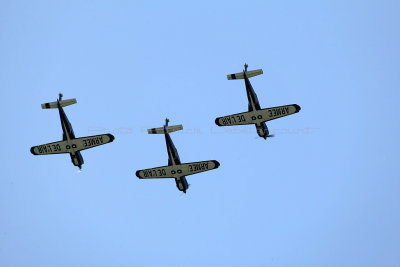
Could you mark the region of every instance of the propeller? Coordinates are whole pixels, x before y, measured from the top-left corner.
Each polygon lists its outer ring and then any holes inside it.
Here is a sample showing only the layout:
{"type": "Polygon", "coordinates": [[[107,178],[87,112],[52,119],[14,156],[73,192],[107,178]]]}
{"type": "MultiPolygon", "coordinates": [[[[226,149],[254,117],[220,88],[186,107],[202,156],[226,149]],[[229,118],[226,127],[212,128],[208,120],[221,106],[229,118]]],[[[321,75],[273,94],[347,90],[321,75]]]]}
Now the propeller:
{"type": "MultiPolygon", "coordinates": [[[[183,191],[182,194],[181,193],[180,198],[184,197],[184,195],[186,195],[185,191],[184,193],[183,191]]],[[[187,191],[189,189],[191,184],[188,184],[188,186],[186,190],[187,191]]]]}
{"type": "MultiPolygon", "coordinates": [[[[267,136],[268,138],[275,137],[275,135],[273,134],[271,134],[267,136]]],[[[261,138],[263,138],[258,136],[256,137],[254,138],[256,139],[261,138]]]]}

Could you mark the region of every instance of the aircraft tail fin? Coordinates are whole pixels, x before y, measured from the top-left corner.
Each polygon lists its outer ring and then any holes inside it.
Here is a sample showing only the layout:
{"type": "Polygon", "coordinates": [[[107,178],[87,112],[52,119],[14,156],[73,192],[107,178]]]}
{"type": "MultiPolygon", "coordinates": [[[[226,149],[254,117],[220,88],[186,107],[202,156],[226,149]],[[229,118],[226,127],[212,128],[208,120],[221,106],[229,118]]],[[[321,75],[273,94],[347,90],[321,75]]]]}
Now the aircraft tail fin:
{"type": "MultiPolygon", "coordinates": [[[[256,69],[258,70],[246,71],[245,70],[246,75],[248,78],[263,74],[263,70],[261,69],[256,69]]],[[[242,72],[238,73],[232,74],[227,75],[227,79],[230,80],[240,79],[244,79],[244,73],[242,72]]]]}
{"type": "MultiPolygon", "coordinates": [[[[183,126],[181,125],[175,125],[171,126],[166,126],[165,128],[168,134],[169,133],[177,131],[182,130],[183,130],[183,126]]],[[[156,128],[148,129],[148,134],[164,134],[164,127],[158,127],[160,128],[156,128]]]]}
{"type": "Polygon", "coordinates": [[[59,102],[61,107],[70,106],[68,105],[76,104],[77,102],[75,98],[71,99],[63,100],[53,102],[45,103],[41,105],[42,109],[45,109],[58,108],[58,102],[59,102]]]}

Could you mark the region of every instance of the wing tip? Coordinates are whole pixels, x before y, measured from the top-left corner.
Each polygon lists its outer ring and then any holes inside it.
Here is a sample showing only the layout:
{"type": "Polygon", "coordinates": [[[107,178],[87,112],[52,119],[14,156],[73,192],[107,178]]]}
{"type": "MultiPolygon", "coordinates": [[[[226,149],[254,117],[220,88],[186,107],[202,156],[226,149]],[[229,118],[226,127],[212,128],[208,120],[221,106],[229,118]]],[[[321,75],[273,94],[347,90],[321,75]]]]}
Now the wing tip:
{"type": "Polygon", "coordinates": [[[292,105],[295,107],[296,111],[295,110],[296,113],[300,111],[301,109],[302,108],[298,105],[296,104],[292,105]]]}
{"type": "Polygon", "coordinates": [[[108,133],[109,134],[105,134],[110,138],[110,142],[113,142],[115,138],[113,135],[108,133]]]}
{"type": "Polygon", "coordinates": [[[142,177],[141,178],[139,174],[141,170],[137,170],[136,173],[135,173],[138,178],[141,179],[142,177]]]}
{"type": "Polygon", "coordinates": [[[219,126],[223,126],[222,125],[219,121],[220,118],[216,118],[215,120],[215,124],[219,126]]]}
{"type": "Polygon", "coordinates": [[[215,165],[215,169],[219,167],[220,165],[220,163],[216,160],[212,160],[215,165]]]}
{"type": "Polygon", "coordinates": [[[34,148],[36,147],[31,147],[30,151],[33,155],[37,155],[39,154],[35,153],[34,148]]]}

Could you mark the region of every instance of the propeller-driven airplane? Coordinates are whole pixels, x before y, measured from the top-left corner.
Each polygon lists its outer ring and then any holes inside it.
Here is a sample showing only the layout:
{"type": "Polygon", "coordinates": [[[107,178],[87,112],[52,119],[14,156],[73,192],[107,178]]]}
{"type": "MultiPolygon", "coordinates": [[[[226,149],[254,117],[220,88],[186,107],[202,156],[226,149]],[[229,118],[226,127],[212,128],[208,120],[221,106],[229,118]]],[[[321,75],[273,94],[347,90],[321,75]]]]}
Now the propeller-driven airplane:
{"type": "Polygon", "coordinates": [[[169,133],[183,129],[182,125],[167,126],[169,121],[167,118],[164,127],[148,129],[148,134],[164,134],[165,136],[166,143],[168,155],[168,166],[157,167],[137,171],[136,176],[141,179],[166,178],[174,178],[176,183],[177,188],[185,193],[189,187],[188,183],[185,176],[207,171],[218,168],[220,165],[219,161],[213,160],[196,162],[186,163],[181,163],[177,150],[172,141],[170,137],[169,133]]]}
{"type": "Polygon", "coordinates": [[[227,75],[228,80],[243,79],[245,80],[245,83],[248,100],[248,112],[239,113],[221,117],[216,118],[215,123],[219,126],[227,126],[240,125],[255,124],[256,129],[259,136],[265,139],[268,137],[272,137],[274,135],[269,135],[269,131],[267,126],[266,126],[265,122],[296,113],[300,111],[300,106],[296,104],[275,107],[269,108],[261,109],[257,96],[248,78],[263,74],[262,69],[259,69],[251,71],[247,71],[248,66],[246,63],[244,72],[233,74],[227,75]]]}
{"type": "Polygon", "coordinates": [[[72,99],[62,100],[62,94],[60,93],[58,98],[56,102],[53,102],[42,104],[42,109],[48,109],[57,108],[59,112],[63,134],[63,140],[61,141],[35,146],[31,148],[31,153],[35,155],[41,155],[54,154],[69,153],[73,164],[81,169],[82,165],[84,161],[80,151],[91,148],[108,143],[112,142],[114,140],[114,136],[111,134],[106,134],[76,138],[70,122],[69,121],[63,109],[63,107],[77,103],[76,98],[72,99]]]}

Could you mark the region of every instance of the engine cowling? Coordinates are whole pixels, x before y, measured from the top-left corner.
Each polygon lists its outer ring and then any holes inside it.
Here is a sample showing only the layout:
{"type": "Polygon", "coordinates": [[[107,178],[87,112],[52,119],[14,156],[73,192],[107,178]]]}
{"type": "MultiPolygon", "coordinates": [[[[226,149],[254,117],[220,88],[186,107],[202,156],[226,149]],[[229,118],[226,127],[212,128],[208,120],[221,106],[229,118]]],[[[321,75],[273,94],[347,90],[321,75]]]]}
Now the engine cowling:
{"type": "Polygon", "coordinates": [[[256,125],[257,133],[259,136],[265,139],[266,139],[269,134],[269,132],[268,128],[264,122],[259,125],[256,125]]]}

